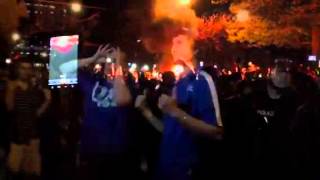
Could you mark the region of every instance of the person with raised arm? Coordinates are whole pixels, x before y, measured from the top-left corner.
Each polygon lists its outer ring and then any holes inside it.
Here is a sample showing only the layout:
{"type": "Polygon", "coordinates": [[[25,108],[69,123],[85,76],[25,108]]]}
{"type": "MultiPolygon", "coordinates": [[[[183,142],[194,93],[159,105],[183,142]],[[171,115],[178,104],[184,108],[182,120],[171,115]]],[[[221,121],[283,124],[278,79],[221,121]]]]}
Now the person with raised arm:
{"type": "Polygon", "coordinates": [[[122,73],[121,62],[124,56],[120,48],[114,49],[107,46],[100,46],[96,53],[92,57],[81,59],[77,62],[73,61],[61,65],[60,70],[65,72],[76,71],[74,64],[78,64],[79,86],[84,96],[84,114],[81,133],[80,144],[80,173],[83,179],[91,179],[95,180],[104,179],[122,179],[122,177],[129,175],[132,171],[130,162],[128,120],[129,119],[126,106],[130,105],[131,99],[130,92],[123,79],[122,73]],[[116,72],[114,78],[110,78],[106,75],[109,74],[107,66],[109,65],[106,61],[106,57],[115,59],[116,72]],[[95,64],[101,64],[106,67],[99,75],[93,72],[95,64]]]}

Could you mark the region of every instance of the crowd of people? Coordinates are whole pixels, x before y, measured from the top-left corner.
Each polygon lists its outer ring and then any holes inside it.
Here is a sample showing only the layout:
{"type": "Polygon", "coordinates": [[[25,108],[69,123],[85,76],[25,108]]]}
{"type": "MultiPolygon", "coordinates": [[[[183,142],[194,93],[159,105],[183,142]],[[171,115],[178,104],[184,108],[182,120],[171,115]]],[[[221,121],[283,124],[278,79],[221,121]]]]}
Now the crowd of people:
{"type": "Polygon", "coordinates": [[[198,180],[239,178],[256,179],[319,179],[320,147],[320,120],[319,87],[314,78],[296,69],[291,61],[279,60],[275,62],[270,73],[264,77],[253,79],[238,73],[219,75],[213,67],[194,69],[191,61],[180,60],[174,63],[183,66],[183,70],[178,76],[172,72],[162,72],[162,79],[146,79],[143,75],[137,80],[121,66],[124,56],[120,49],[111,48],[107,45],[100,47],[92,57],[78,60],[78,69],[72,69],[70,64],[63,64],[60,68],[67,72],[78,71],[79,85],[75,88],[48,89],[45,73],[35,71],[32,64],[32,59],[22,58],[16,61],[11,68],[1,65],[0,74],[0,142],[0,179],[25,180],[42,179],[46,180],[67,179],[93,180],[112,179],[198,180]],[[109,70],[106,57],[115,59],[116,68],[115,77],[107,76],[109,70]],[[102,64],[102,71],[94,71],[95,64],[102,64]]]}

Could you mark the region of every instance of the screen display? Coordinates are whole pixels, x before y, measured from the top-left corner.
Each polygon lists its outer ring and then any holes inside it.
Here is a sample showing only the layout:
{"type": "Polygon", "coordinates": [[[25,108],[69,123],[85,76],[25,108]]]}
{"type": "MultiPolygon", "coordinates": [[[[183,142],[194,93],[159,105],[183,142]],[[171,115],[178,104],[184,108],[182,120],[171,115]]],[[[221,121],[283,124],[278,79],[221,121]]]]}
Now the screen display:
{"type": "Polygon", "coordinates": [[[315,55],[309,55],[308,57],[308,61],[317,61],[317,56],[315,55]]]}
{"type": "Polygon", "coordinates": [[[52,37],[50,40],[50,52],[49,75],[49,85],[53,86],[58,85],[71,85],[79,83],[77,77],[78,60],[78,53],[79,35],[72,35],[70,36],[66,36],[52,37]]]}

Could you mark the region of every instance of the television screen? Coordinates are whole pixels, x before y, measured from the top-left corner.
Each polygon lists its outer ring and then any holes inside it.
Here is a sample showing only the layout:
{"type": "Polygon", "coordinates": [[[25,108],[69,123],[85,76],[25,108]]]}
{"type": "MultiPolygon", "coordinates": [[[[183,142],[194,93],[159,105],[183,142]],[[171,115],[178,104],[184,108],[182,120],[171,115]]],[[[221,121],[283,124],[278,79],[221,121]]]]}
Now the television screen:
{"type": "Polygon", "coordinates": [[[50,51],[49,74],[49,85],[53,86],[64,85],[72,85],[78,83],[77,74],[78,62],[78,53],[79,35],[72,35],[70,36],[66,36],[52,37],[50,40],[50,51]]]}

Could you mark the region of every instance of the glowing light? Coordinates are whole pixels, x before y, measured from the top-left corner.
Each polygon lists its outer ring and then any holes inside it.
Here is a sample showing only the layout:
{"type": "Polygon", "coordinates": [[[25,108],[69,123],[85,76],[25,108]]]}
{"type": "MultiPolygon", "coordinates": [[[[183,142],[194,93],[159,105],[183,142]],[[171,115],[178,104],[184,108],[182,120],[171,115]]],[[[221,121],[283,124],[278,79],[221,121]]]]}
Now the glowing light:
{"type": "Polygon", "coordinates": [[[249,11],[245,10],[240,10],[236,15],[237,21],[242,22],[248,21],[249,19],[249,11]]]}
{"type": "Polygon", "coordinates": [[[137,64],[136,63],[132,63],[131,68],[137,69],[135,68],[137,68],[137,64]]]}
{"type": "Polygon", "coordinates": [[[9,58],[8,57],[5,61],[6,64],[11,64],[12,62],[13,61],[9,58]]]}
{"type": "Polygon", "coordinates": [[[137,64],[136,63],[132,63],[131,67],[129,69],[130,72],[132,73],[136,72],[137,66],[137,64]]]}
{"type": "Polygon", "coordinates": [[[36,63],[35,62],[34,67],[42,67],[44,66],[40,63],[36,63]]]}
{"type": "Polygon", "coordinates": [[[253,64],[250,60],[248,63],[248,66],[252,66],[253,64]]]}
{"type": "Polygon", "coordinates": [[[102,70],[102,66],[100,64],[96,64],[94,68],[94,70],[96,73],[101,71],[102,70]]]}
{"type": "Polygon", "coordinates": [[[80,13],[82,10],[82,5],[81,4],[77,2],[73,2],[72,4],[71,2],[71,10],[76,13],[80,13]]]}
{"type": "Polygon", "coordinates": [[[232,75],[232,73],[229,69],[228,74],[228,75],[232,75]]]}
{"type": "Polygon", "coordinates": [[[147,65],[145,65],[140,69],[143,71],[149,71],[150,69],[151,68],[147,65]]]}
{"type": "Polygon", "coordinates": [[[183,5],[190,5],[191,4],[191,0],[179,0],[180,4],[183,5]]]}
{"type": "Polygon", "coordinates": [[[216,69],[218,69],[218,66],[216,65],[212,66],[216,69]]]}
{"type": "Polygon", "coordinates": [[[200,67],[203,67],[204,66],[204,62],[202,61],[200,61],[200,67]]]}
{"type": "Polygon", "coordinates": [[[21,38],[20,34],[15,32],[16,33],[12,33],[11,37],[13,41],[17,41],[21,39],[21,38]]]}
{"type": "Polygon", "coordinates": [[[181,75],[184,71],[184,67],[181,65],[175,65],[172,70],[177,77],[181,75]]]}
{"type": "Polygon", "coordinates": [[[107,57],[106,60],[107,63],[112,63],[112,59],[109,57],[107,57]]]}
{"type": "Polygon", "coordinates": [[[40,56],[44,58],[48,57],[48,53],[44,52],[42,52],[41,51],[40,56]]]}
{"type": "Polygon", "coordinates": [[[159,72],[153,71],[152,73],[152,77],[157,79],[159,76],[159,72]]]}

